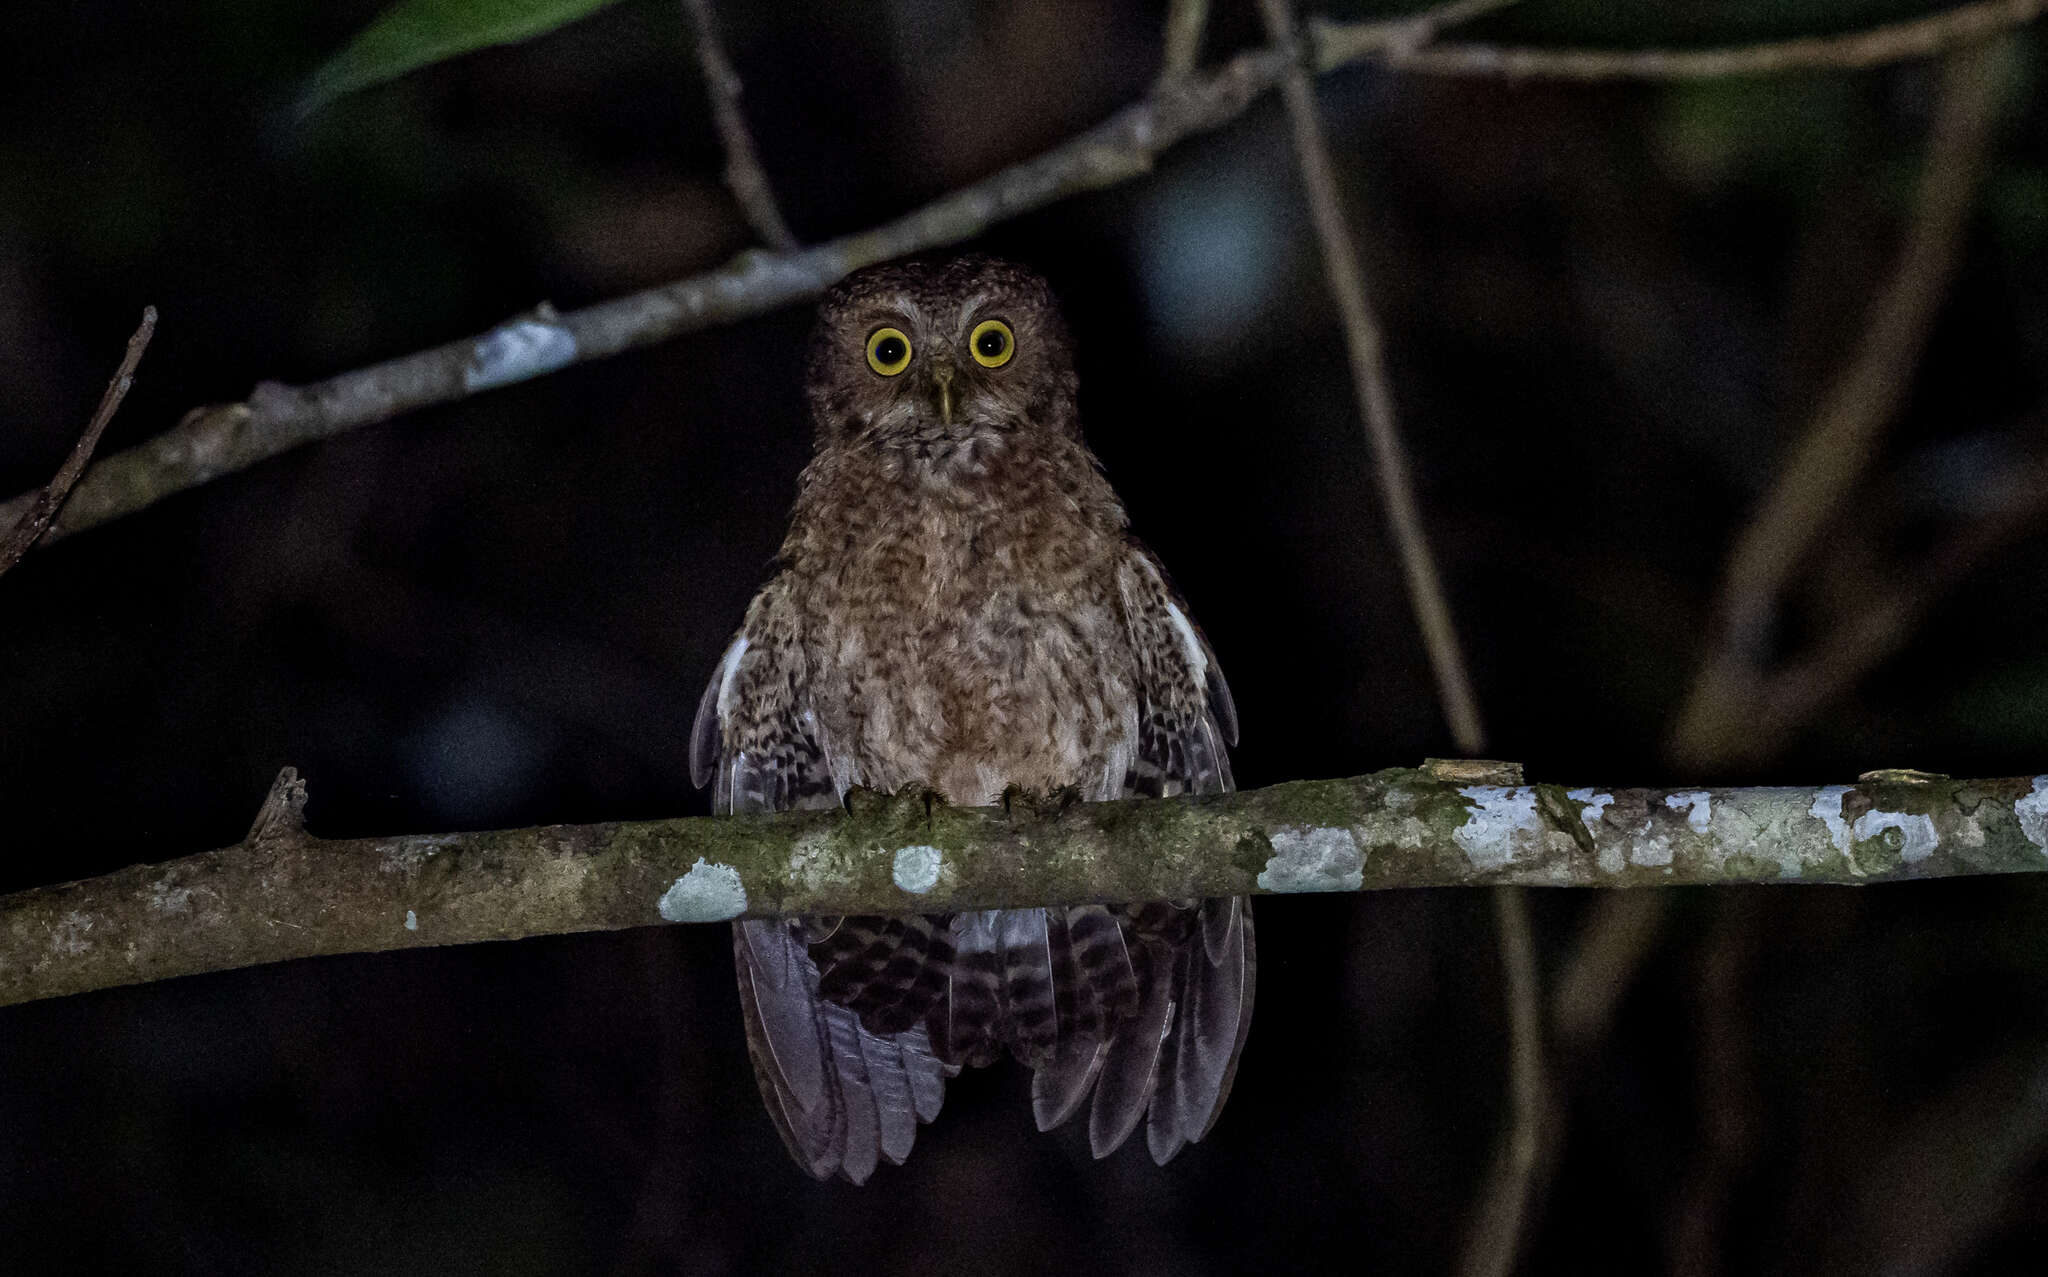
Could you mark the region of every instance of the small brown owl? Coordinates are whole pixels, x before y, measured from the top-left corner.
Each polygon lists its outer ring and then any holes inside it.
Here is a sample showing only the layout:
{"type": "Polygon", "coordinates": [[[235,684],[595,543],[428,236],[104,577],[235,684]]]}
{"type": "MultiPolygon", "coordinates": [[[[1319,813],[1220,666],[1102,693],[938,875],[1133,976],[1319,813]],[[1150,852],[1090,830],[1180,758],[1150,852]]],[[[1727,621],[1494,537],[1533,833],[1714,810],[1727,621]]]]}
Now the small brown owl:
{"type": "MultiPolygon", "coordinates": [[[[836,805],[854,785],[887,792],[918,785],[957,805],[994,805],[1011,789],[1040,794],[1072,788],[1088,799],[1230,790],[1236,713],[1214,656],[1151,554],[1128,534],[1126,514],[1079,434],[1073,355],[1051,291],[1034,272],[982,256],[888,264],[851,275],[822,301],[806,382],[817,439],[776,566],[706,690],[693,729],[691,771],[725,813],[836,805]]],[[[1143,1119],[1151,1155],[1161,1163],[1210,1130],[1226,1098],[1252,1013],[1255,955],[1250,901],[1240,899],[735,923],[736,967],[749,1049],[769,1114],[792,1154],[812,1175],[864,1182],[882,1157],[899,1164],[940,1106],[946,1077],[1010,1053],[1032,1068],[1036,1122],[1049,1130],[1090,1104],[1089,1137],[1096,1157],[1118,1148],[1143,1119]]]]}

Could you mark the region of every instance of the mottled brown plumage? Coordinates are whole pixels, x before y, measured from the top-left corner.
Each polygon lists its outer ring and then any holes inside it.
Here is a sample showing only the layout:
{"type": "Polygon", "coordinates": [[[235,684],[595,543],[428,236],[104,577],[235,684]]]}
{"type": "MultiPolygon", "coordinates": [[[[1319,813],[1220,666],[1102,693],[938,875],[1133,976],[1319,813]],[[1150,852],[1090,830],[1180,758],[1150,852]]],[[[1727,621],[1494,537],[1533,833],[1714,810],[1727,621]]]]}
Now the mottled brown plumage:
{"type": "MultiPolygon", "coordinates": [[[[831,805],[855,785],[886,791],[919,785],[958,805],[992,805],[1013,789],[1040,794],[1073,788],[1087,798],[1228,790],[1235,713],[1216,661],[1150,553],[1128,535],[1124,510],[1080,437],[1069,340],[1048,286],[1023,267],[977,256],[882,265],[848,278],[822,302],[806,383],[817,439],[778,563],[706,691],[693,735],[692,770],[723,812],[831,805]]],[[[945,1076],[1011,1053],[1034,1069],[1034,1109],[1044,1130],[1090,1106],[1091,1147],[1106,1156],[1143,1120],[1157,1161],[1206,1133],[1222,1107],[1249,1022],[1255,966],[1249,901],[1235,900],[997,911],[934,917],[817,919],[735,924],[735,950],[749,1045],[769,1113],[792,1153],[813,1175],[863,1181],[882,1157],[901,1162],[920,1122],[936,1116],[945,1076]]]]}

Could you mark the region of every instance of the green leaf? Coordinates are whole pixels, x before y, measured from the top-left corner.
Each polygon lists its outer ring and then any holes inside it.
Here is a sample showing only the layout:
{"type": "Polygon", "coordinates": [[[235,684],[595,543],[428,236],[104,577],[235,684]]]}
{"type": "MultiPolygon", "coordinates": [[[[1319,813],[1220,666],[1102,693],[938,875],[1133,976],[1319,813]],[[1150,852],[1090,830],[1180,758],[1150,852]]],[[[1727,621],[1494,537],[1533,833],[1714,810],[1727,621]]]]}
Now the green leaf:
{"type": "Polygon", "coordinates": [[[397,0],[346,46],[312,75],[296,106],[301,119],[342,96],[483,47],[519,42],[549,32],[616,2],[612,0],[397,0]]]}

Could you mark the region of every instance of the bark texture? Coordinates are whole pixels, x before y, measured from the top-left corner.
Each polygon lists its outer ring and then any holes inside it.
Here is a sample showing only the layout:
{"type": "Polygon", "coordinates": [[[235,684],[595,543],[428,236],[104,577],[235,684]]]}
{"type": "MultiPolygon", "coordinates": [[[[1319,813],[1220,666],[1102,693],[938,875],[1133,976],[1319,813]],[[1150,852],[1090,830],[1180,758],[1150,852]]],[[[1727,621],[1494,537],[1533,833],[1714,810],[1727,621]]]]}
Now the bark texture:
{"type": "Polygon", "coordinates": [[[2048,776],[1966,781],[1906,772],[1871,773],[1854,785],[1680,790],[1521,785],[1512,771],[1466,765],[1278,785],[1230,794],[1009,809],[932,806],[921,796],[852,795],[850,810],[336,840],[308,836],[297,820],[305,789],[287,769],[243,842],[216,851],[0,898],[0,1005],[295,958],[746,916],[947,911],[1037,904],[1486,884],[1613,887],[1777,881],[1852,884],[1970,874],[2048,871],[2048,776]]]}

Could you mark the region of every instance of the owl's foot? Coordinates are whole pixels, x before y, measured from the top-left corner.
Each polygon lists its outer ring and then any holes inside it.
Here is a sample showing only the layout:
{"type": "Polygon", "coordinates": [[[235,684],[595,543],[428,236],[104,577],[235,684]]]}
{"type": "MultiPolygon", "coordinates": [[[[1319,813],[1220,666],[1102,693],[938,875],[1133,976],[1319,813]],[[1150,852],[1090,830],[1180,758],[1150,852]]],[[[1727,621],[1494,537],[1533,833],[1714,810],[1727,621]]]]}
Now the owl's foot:
{"type": "Polygon", "coordinates": [[[1013,786],[1006,788],[999,802],[1006,817],[1013,822],[1023,819],[1038,821],[1056,818],[1084,800],[1079,787],[1068,785],[1043,794],[1013,786]]]}

